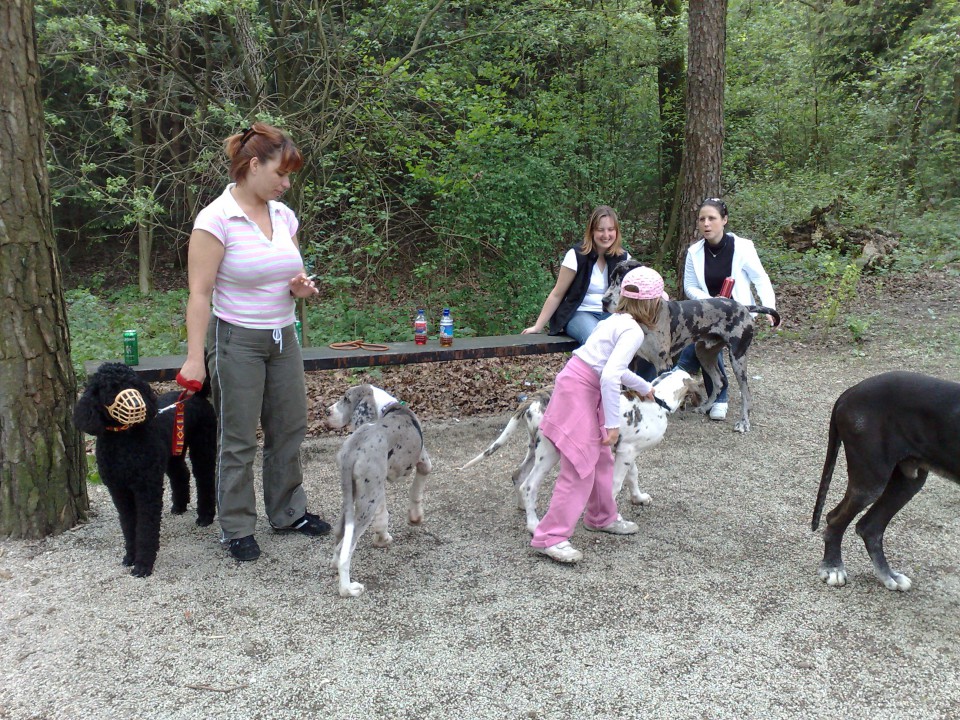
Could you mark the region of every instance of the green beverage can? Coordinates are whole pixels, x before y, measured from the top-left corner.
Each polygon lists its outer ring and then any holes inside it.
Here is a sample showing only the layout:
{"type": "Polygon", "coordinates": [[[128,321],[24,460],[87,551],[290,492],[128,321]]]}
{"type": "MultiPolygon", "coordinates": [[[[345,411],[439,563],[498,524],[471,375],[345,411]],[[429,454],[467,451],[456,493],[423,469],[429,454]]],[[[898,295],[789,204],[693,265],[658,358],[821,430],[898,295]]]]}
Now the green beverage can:
{"type": "Polygon", "coordinates": [[[302,347],[303,343],[302,332],[302,322],[296,319],[295,324],[295,328],[298,344],[302,347]]]}
{"type": "Polygon", "coordinates": [[[139,355],[137,330],[125,330],[123,334],[124,360],[126,365],[134,366],[139,364],[139,355]]]}

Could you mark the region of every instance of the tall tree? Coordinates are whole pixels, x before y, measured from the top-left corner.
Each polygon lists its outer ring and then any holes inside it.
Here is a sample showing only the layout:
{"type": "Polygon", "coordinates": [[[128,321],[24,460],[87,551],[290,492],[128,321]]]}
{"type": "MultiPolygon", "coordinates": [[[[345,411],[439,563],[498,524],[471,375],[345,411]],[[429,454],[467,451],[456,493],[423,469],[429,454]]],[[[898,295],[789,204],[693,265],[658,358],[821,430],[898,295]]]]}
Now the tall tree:
{"type": "Polygon", "coordinates": [[[679,279],[682,275],[687,246],[696,237],[696,207],[705,197],[720,195],[724,126],[724,98],[727,0],[690,0],[688,10],[688,50],[685,111],[684,151],[681,164],[679,197],[674,204],[670,226],[658,261],[669,261],[672,257],[679,279]]]}
{"type": "Polygon", "coordinates": [[[0,96],[5,112],[0,113],[0,280],[4,288],[0,318],[0,536],[40,537],[72,527],[88,510],[83,439],[70,420],[78,389],[69,354],[69,332],[52,224],[44,146],[33,0],[0,3],[0,96]]]}
{"type": "Polygon", "coordinates": [[[660,126],[659,161],[659,198],[658,233],[662,236],[666,218],[669,212],[674,189],[679,177],[683,146],[684,116],[684,56],[681,30],[682,0],[650,0],[658,36],[657,80],[660,126]]]}

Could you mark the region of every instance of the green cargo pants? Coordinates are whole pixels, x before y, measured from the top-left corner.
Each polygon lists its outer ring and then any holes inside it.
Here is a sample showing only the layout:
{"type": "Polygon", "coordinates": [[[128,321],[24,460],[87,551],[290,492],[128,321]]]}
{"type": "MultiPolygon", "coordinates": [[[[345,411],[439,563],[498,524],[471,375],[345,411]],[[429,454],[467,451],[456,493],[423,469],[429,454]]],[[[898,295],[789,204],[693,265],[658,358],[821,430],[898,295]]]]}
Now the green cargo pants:
{"type": "Polygon", "coordinates": [[[211,380],[213,402],[218,416],[217,505],[223,541],[252,535],[255,530],[257,515],[253,468],[257,450],[257,426],[262,426],[264,440],[262,481],[265,513],[274,527],[285,527],[300,519],[306,511],[306,497],[302,485],[300,447],[306,433],[307,413],[303,361],[293,324],[277,330],[246,329],[211,316],[207,337],[207,365],[211,380]]]}

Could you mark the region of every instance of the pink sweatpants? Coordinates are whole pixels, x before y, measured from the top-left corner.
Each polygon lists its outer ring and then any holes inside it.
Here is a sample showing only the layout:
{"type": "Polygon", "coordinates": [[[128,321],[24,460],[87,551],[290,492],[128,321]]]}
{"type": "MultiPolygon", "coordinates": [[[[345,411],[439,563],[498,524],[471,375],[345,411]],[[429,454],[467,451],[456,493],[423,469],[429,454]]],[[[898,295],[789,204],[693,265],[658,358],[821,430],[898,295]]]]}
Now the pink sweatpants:
{"type": "MultiPolygon", "coordinates": [[[[596,442],[597,462],[582,476],[564,450],[572,451],[570,435],[563,436],[564,442],[555,442],[561,455],[560,469],[548,510],[536,528],[530,545],[537,548],[549,547],[570,538],[579,519],[586,509],[584,520],[592,526],[601,527],[615,521],[619,515],[612,491],[614,463],[611,448],[601,445],[599,377],[584,363],[574,356],[557,378],[556,387],[551,403],[558,402],[553,411],[562,411],[567,422],[575,421],[577,443],[596,442]],[[578,411],[571,415],[566,414],[574,405],[578,411]]],[[[551,415],[549,406],[544,420],[551,415]]]]}
{"type": "Polygon", "coordinates": [[[561,455],[560,470],[548,510],[536,528],[531,545],[540,548],[552,546],[570,538],[581,515],[586,507],[585,521],[595,527],[602,527],[616,520],[618,516],[617,507],[612,494],[613,464],[612,455],[606,447],[601,452],[593,477],[583,478],[578,477],[571,463],[561,455]]]}

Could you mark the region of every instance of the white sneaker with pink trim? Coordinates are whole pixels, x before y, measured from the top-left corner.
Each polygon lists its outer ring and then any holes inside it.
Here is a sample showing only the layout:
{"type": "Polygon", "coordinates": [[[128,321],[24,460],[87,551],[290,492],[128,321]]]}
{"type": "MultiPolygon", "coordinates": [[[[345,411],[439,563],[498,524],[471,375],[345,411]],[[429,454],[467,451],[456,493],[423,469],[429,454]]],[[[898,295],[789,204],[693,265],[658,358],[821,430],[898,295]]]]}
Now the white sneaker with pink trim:
{"type": "Polygon", "coordinates": [[[584,525],[589,531],[602,532],[618,535],[631,535],[639,532],[639,526],[634,522],[625,520],[618,515],[618,519],[607,525],[600,527],[592,526],[584,520],[584,525]]]}
{"type": "Polygon", "coordinates": [[[560,563],[575,563],[582,559],[582,553],[571,545],[569,541],[563,541],[552,546],[541,548],[536,548],[539,553],[543,554],[560,563]]]}

